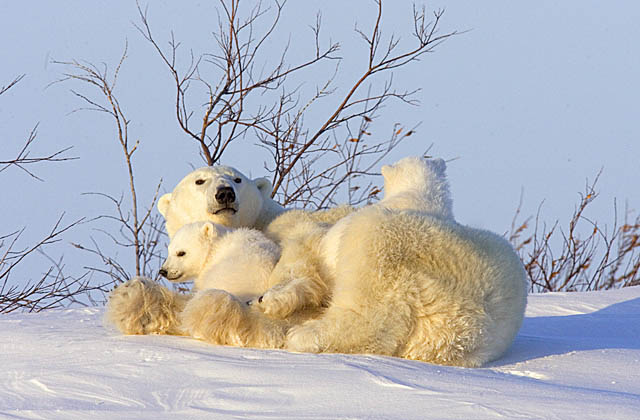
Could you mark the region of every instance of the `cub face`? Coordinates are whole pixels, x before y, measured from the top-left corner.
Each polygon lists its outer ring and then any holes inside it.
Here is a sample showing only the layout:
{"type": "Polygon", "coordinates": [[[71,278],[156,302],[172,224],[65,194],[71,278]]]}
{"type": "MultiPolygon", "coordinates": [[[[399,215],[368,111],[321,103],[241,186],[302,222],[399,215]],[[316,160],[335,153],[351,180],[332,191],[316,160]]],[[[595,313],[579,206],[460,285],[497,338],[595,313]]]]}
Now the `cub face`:
{"type": "Polygon", "coordinates": [[[227,233],[231,229],[209,222],[195,222],[184,226],[177,231],[171,241],[168,248],[168,255],[161,268],[160,273],[169,280],[175,282],[180,282],[191,281],[198,277],[202,271],[215,245],[219,238],[227,233]]]}

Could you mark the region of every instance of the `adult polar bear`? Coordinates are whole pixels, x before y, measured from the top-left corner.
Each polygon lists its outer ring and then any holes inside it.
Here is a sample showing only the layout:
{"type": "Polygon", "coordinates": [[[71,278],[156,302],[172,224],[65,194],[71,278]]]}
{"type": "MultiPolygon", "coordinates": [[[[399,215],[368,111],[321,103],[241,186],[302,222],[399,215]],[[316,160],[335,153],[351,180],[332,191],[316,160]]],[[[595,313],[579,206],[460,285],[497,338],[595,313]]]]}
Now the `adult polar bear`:
{"type": "MultiPolygon", "coordinates": [[[[525,274],[520,261],[508,243],[498,235],[458,225],[453,219],[448,188],[444,175],[444,162],[428,165],[418,159],[406,159],[393,166],[384,168],[386,196],[381,203],[358,211],[330,229],[313,229],[306,235],[304,226],[313,226],[314,222],[295,211],[286,213],[276,219],[267,230],[280,228],[302,239],[303,257],[317,260],[320,273],[315,279],[294,278],[276,289],[272,296],[266,293],[261,310],[285,303],[286,309],[271,314],[286,314],[319,301],[313,292],[334,291],[329,307],[320,317],[290,330],[285,347],[293,350],[350,352],[387,354],[444,364],[477,366],[500,356],[511,343],[522,321],[526,301],[525,274]],[[328,284],[324,289],[316,287],[318,276],[328,284]]],[[[188,334],[222,344],[249,345],[264,347],[266,343],[228,341],[240,331],[257,338],[263,328],[281,328],[281,324],[256,322],[255,311],[249,310],[223,292],[212,290],[198,295],[188,304],[187,323],[188,334]],[[220,334],[219,328],[226,330],[227,334],[220,334]],[[221,323],[222,319],[235,321],[221,323]]]]}

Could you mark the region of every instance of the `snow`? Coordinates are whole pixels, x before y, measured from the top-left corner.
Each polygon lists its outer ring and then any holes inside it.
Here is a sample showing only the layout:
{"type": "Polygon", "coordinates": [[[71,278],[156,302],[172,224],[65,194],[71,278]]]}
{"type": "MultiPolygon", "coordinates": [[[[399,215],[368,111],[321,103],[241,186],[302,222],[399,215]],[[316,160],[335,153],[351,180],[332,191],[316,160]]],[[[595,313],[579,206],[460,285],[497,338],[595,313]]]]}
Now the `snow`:
{"type": "Polygon", "coordinates": [[[558,293],[530,296],[526,320],[510,352],[503,358],[481,369],[452,368],[388,357],[366,355],[310,354],[215,346],[183,337],[157,336],[122,336],[102,324],[103,308],[55,310],[37,314],[0,315],[0,418],[37,419],[184,419],[188,418],[403,419],[636,419],[640,418],[640,286],[613,291],[580,293],[558,293]]]}

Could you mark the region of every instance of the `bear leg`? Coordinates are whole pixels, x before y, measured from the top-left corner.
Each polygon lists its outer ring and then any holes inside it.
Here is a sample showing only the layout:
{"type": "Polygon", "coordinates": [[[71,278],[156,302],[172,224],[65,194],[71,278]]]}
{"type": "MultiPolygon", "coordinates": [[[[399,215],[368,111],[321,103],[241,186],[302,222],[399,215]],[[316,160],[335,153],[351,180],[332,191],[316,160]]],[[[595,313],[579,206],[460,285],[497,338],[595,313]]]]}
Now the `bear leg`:
{"type": "Polygon", "coordinates": [[[381,306],[376,305],[363,311],[358,308],[343,308],[332,306],[318,319],[310,320],[301,325],[292,327],[287,334],[286,348],[293,351],[305,352],[360,353],[370,353],[386,355],[396,355],[410,332],[410,325],[403,313],[403,308],[396,307],[396,312],[391,312],[381,306]]]}
{"type": "Polygon", "coordinates": [[[182,335],[178,325],[178,315],[190,297],[172,291],[147,278],[138,277],[119,285],[109,295],[106,310],[105,319],[124,334],[165,334],[182,335]]]}
{"type": "Polygon", "coordinates": [[[286,323],[269,319],[261,313],[249,307],[230,294],[222,290],[209,289],[197,293],[187,305],[180,316],[183,330],[193,337],[213,344],[265,348],[281,348],[284,344],[286,323]]]}

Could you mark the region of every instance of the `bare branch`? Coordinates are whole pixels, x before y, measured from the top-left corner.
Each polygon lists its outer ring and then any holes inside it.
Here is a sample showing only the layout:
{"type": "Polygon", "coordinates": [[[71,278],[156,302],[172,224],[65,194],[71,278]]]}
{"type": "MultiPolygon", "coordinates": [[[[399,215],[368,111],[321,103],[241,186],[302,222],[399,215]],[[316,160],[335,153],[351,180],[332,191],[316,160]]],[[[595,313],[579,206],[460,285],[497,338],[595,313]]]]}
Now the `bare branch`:
{"type": "Polygon", "coordinates": [[[25,74],[21,74],[23,75],[18,76],[12,81],[7,85],[0,88],[0,95],[4,94],[6,92],[22,80],[25,76],[25,74]]]}

